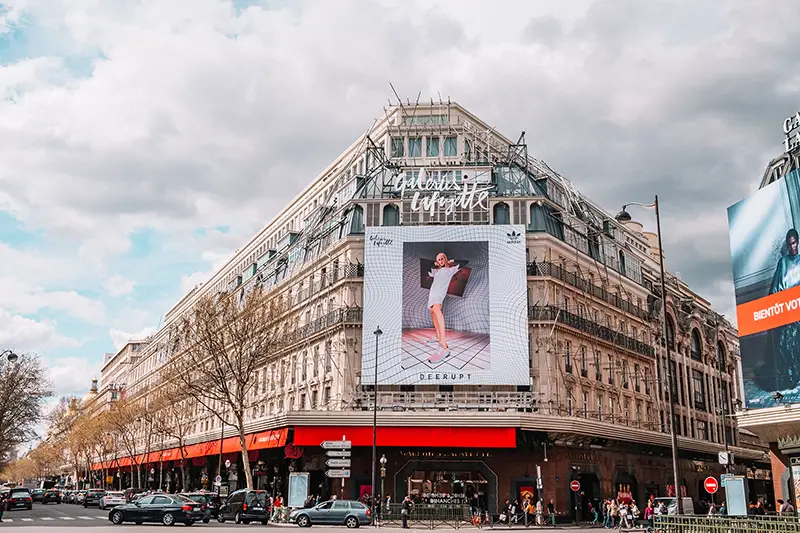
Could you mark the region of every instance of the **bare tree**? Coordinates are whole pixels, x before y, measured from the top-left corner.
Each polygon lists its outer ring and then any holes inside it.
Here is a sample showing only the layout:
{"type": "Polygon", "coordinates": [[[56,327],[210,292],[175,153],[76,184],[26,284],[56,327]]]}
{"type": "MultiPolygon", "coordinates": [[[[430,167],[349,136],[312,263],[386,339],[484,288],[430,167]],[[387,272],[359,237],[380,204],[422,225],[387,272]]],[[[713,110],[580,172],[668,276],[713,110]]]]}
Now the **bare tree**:
{"type": "MultiPolygon", "coordinates": [[[[141,488],[141,463],[135,460],[140,451],[138,444],[140,415],[140,406],[126,399],[115,402],[108,413],[108,420],[115,433],[118,438],[118,445],[120,445],[131,459],[130,472],[132,478],[134,474],[134,465],[136,468],[136,488],[141,488]]],[[[131,479],[131,487],[133,487],[133,483],[131,479]]]]}
{"type": "Polygon", "coordinates": [[[190,397],[224,423],[237,429],[241,449],[247,487],[254,488],[248,454],[245,428],[248,400],[256,384],[255,374],[268,356],[280,349],[281,342],[278,325],[281,304],[256,286],[246,296],[242,291],[232,295],[208,296],[200,299],[188,316],[184,317],[176,332],[180,341],[169,367],[172,375],[190,397]]]}
{"type": "Polygon", "coordinates": [[[8,461],[12,451],[18,446],[34,437],[36,424],[43,418],[44,401],[52,394],[51,385],[45,377],[45,370],[36,356],[24,353],[14,362],[10,362],[4,357],[0,359],[0,468],[8,461]]]}
{"type": "Polygon", "coordinates": [[[150,408],[157,413],[156,422],[156,430],[163,436],[176,442],[180,455],[181,487],[188,487],[186,463],[187,459],[187,438],[192,432],[194,421],[193,409],[191,403],[192,397],[185,392],[179,381],[171,379],[168,372],[164,374],[163,386],[155,394],[150,408]]]}

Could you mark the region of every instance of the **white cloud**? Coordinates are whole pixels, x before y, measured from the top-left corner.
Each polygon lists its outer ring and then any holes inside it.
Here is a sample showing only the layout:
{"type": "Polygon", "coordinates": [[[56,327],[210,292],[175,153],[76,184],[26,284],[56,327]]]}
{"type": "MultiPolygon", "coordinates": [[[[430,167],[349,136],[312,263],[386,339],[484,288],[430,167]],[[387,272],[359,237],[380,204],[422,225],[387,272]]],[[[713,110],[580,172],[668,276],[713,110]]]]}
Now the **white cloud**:
{"type": "Polygon", "coordinates": [[[6,277],[0,279],[0,306],[12,312],[23,314],[32,314],[45,309],[61,312],[82,320],[92,323],[102,323],[105,318],[105,307],[102,302],[88,298],[74,291],[65,291],[57,290],[49,291],[39,287],[28,285],[21,280],[6,277]]]}
{"type": "Polygon", "coordinates": [[[49,321],[40,321],[17,315],[13,315],[0,307],[0,345],[5,349],[10,349],[17,352],[40,351],[45,349],[66,348],[80,347],[81,342],[63,335],[58,332],[56,323],[49,321]]]}
{"type": "Polygon", "coordinates": [[[124,276],[118,275],[113,275],[103,282],[103,288],[113,297],[118,297],[131,294],[136,286],[136,282],[125,278],[124,276]]]}
{"type": "Polygon", "coordinates": [[[185,295],[195,287],[204,283],[209,279],[213,272],[207,272],[197,271],[190,274],[182,276],[180,282],[180,294],[185,295]]]}
{"type": "Polygon", "coordinates": [[[100,364],[86,358],[70,357],[50,361],[48,367],[47,375],[53,385],[55,398],[56,397],[77,395],[80,399],[90,389],[92,378],[99,378],[100,364]]]}
{"type": "Polygon", "coordinates": [[[109,334],[114,345],[115,349],[119,350],[121,348],[130,340],[142,340],[157,331],[157,327],[146,327],[139,331],[135,332],[128,332],[115,329],[110,329],[109,334]]]}

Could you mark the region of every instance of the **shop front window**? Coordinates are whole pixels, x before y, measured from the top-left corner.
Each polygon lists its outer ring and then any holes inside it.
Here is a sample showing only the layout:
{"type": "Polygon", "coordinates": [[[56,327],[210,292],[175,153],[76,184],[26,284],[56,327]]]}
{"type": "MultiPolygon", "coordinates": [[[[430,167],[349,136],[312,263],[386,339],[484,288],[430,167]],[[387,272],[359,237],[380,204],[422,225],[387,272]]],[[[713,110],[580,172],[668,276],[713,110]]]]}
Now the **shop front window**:
{"type": "Polygon", "coordinates": [[[487,482],[479,472],[461,471],[415,471],[407,480],[407,492],[414,499],[427,504],[470,504],[477,499],[485,509],[487,482]]]}

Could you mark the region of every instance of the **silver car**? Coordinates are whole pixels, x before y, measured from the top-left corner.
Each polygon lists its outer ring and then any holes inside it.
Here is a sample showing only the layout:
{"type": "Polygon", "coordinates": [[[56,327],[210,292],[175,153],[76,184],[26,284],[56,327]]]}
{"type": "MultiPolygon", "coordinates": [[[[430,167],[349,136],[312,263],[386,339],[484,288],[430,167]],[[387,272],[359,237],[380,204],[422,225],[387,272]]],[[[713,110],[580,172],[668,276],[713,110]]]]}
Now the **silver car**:
{"type": "Polygon", "coordinates": [[[290,513],[289,520],[301,527],[309,527],[313,524],[322,525],[344,525],[350,528],[356,528],[362,525],[371,525],[371,512],[366,505],[358,501],[338,500],[323,502],[311,508],[298,509],[290,513]]]}
{"type": "Polygon", "coordinates": [[[106,492],[104,496],[100,499],[99,504],[100,509],[104,510],[110,508],[125,504],[126,502],[123,492],[106,492]]]}

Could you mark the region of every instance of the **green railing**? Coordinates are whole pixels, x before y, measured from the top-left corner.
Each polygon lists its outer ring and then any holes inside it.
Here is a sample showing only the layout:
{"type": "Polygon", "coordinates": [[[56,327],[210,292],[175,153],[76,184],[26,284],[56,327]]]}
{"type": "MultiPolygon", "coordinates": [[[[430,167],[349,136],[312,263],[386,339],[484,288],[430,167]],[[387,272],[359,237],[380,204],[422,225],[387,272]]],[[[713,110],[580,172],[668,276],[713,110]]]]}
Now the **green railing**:
{"type": "Polygon", "coordinates": [[[655,532],[660,533],[800,533],[800,519],[796,516],[688,516],[661,515],[655,517],[655,532]]]}

